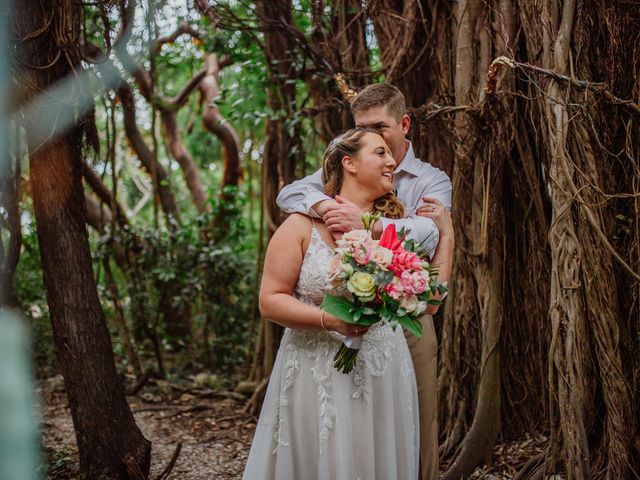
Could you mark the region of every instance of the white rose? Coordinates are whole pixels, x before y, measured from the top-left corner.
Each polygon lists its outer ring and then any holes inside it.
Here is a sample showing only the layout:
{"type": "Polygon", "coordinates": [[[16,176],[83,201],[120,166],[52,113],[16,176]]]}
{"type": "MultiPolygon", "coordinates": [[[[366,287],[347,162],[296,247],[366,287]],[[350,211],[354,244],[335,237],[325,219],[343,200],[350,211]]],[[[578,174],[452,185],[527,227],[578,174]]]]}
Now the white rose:
{"type": "Polygon", "coordinates": [[[376,245],[373,249],[372,255],[371,256],[371,260],[378,265],[382,267],[386,270],[386,268],[391,264],[393,257],[393,252],[387,248],[376,245]]]}
{"type": "Polygon", "coordinates": [[[404,296],[401,301],[400,306],[404,308],[407,312],[412,313],[410,312],[415,312],[418,307],[419,307],[419,303],[420,303],[417,298],[416,295],[411,294],[411,295],[404,296]]]}
{"type": "Polygon", "coordinates": [[[327,272],[327,279],[330,287],[336,287],[343,283],[343,282],[348,276],[345,272],[343,268],[342,257],[341,255],[335,255],[332,260],[327,272]]]}
{"type": "Polygon", "coordinates": [[[372,240],[370,233],[368,231],[360,229],[361,230],[352,230],[343,234],[340,241],[346,241],[352,243],[356,243],[361,241],[372,240]]]}
{"type": "Polygon", "coordinates": [[[414,315],[417,316],[421,315],[427,308],[428,305],[427,302],[421,301],[419,301],[417,306],[415,310],[414,311],[414,315]]]}

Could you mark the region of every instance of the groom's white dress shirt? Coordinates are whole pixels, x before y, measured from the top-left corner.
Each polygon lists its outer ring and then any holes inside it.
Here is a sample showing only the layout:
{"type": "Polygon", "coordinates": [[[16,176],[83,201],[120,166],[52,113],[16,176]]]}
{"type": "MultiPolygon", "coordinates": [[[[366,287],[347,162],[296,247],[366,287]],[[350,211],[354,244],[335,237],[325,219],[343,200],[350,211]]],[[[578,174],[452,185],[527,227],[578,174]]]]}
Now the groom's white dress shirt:
{"type": "MultiPolygon", "coordinates": [[[[398,197],[405,207],[407,218],[401,219],[381,218],[383,229],[390,223],[395,223],[397,231],[403,228],[410,230],[408,237],[419,243],[425,240],[423,245],[429,256],[433,256],[439,240],[439,232],[433,220],[415,215],[417,208],[424,203],[421,198],[426,196],[438,199],[449,211],[451,207],[452,186],[448,175],[441,170],[416,158],[411,142],[408,141],[408,149],[401,163],[395,168],[393,181],[398,197]]],[[[323,192],[322,172],[321,168],[313,174],[285,186],[278,195],[277,202],[280,208],[290,213],[296,212],[319,217],[311,207],[320,201],[332,199],[323,192]]]]}

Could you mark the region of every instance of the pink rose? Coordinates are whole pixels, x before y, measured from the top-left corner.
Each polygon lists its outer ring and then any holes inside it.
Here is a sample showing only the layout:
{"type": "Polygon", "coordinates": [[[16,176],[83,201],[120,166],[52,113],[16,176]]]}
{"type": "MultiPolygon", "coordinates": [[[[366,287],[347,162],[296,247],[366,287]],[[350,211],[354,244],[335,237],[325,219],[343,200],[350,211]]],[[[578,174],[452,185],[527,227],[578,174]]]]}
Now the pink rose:
{"type": "Polygon", "coordinates": [[[420,303],[415,295],[407,295],[402,298],[400,306],[404,308],[409,313],[413,312],[419,307],[419,303],[420,303]]]}
{"type": "Polygon", "coordinates": [[[353,230],[343,234],[341,238],[336,241],[337,249],[336,247],[336,252],[342,254],[351,254],[355,249],[359,243],[364,242],[369,243],[373,241],[369,232],[365,230],[353,230]]]}
{"type": "Polygon", "coordinates": [[[357,242],[354,246],[353,257],[356,262],[361,265],[366,265],[369,261],[371,257],[372,251],[372,246],[370,242],[364,239],[357,242]]]}
{"type": "Polygon", "coordinates": [[[394,256],[393,260],[391,264],[390,268],[394,273],[398,275],[407,270],[423,270],[421,259],[413,252],[409,252],[403,251],[394,256]]]}
{"type": "Polygon", "coordinates": [[[407,269],[401,275],[400,281],[403,288],[405,292],[418,295],[424,292],[427,288],[428,277],[426,272],[422,271],[409,272],[407,269]]]}

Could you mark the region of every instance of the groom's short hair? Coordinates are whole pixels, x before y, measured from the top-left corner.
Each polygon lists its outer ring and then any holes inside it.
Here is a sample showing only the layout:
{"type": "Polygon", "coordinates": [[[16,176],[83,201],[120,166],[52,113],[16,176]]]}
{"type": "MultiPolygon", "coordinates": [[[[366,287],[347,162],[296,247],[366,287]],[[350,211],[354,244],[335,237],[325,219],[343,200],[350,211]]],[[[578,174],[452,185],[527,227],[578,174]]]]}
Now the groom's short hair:
{"type": "Polygon", "coordinates": [[[351,111],[354,114],[360,111],[365,111],[377,107],[386,106],[389,114],[398,120],[407,113],[405,97],[399,89],[387,83],[379,83],[370,85],[361,90],[351,104],[351,111]]]}

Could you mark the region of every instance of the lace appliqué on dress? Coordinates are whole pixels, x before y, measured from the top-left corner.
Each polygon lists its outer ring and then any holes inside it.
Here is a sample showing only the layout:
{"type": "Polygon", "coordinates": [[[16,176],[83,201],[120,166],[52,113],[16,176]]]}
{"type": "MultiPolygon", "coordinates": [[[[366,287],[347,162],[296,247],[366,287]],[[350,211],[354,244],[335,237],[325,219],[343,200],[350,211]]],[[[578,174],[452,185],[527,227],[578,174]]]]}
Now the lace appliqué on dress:
{"type": "Polygon", "coordinates": [[[304,257],[298,281],[295,288],[294,293],[295,297],[305,303],[318,306],[322,303],[326,291],[327,277],[327,270],[332,258],[335,254],[331,247],[324,242],[315,226],[311,229],[311,237],[310,242],[304,257]]]}

